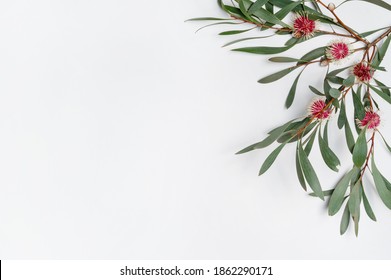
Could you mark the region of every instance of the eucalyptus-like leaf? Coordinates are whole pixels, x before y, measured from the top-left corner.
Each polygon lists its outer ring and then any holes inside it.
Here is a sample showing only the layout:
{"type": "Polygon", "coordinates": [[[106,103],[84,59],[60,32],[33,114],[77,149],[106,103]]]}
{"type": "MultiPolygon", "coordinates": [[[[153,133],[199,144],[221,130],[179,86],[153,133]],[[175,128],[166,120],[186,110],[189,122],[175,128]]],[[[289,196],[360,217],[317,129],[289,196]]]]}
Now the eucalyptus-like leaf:
{"type": "MultiPolygon", "coordinates": [[[[326,197],[327,196],[331,196],[334,191],[334,189],[329,190],[323,191],[323,195],[326,197]]],[[[309,193],[310,196],[316,197],[315,193],[311,192],[313,193],[309,193]]]]}
{"type": "Polygon", "coordinates": [[[382,175],[379,171],[376,165],[373,156],[372,158],[371,164],[372,168],[372,173],[376,188],[383,203],[390,209],[391,209],[391,191],[387,188],[382,175]]]}
{"type": "Polygon", "coordinates": [[[332,151],[328,145],[323,139],[319,130],[318,140],[321,153],[323,159],[327,166],[332,170],[338,172],[338,170],[337,166],[341,165],[340,164],[340,161],[333,151],[332,151]]]}
{"type": "Polygon", "coordinates": [[[305,178],[309,185],[316,195],[318,197],[324,201],[324,197],[322,189],[318,178],[310,162],[301,145],[300,144],[298,148],[299,150],[299,158],[305,178]]]}
{"type": "Polygon", "coordinates": [[[348,148],[351,153],[353,153],[354,148],[355,144],[355,141],[349,124],[347,120],[345,123],[345,136],[348,148]]]}
{"type": "Polygon", "coordinates": [[[269,47],[265,46],[253,47],[247,47],[234,49],[231,51],[243,52],[255,54],[267,55],[268,54],[276,54],[284,52],[289,49],[293,47],[293,45],[288,45],[290,46],[280,47],[269,47]]]}
{"type": "Polygon", "coordinates": [[[360,100],[360,99],[355,92],[352,92],[353,103],[354,105],[355,115],[359,118],[357,119],[362,120],[365,116],[365,110],[363,105],[360,100]]]}
{"type": "Polygon", "coordinates": [[[347,121],[346,111],[345,102],[342,100],[341,102],[340,111],[338,119],[338,124],[337,122],[339,129],[342,129],[345,124],[347,121]]]}
{"type": "Polygon", "coordinates": [[[381,90],[380,90],[375,87],[371,85],[368,86],[374,91],[382,98],[386,101],[391,104],[391,97],[385,93],[381,90]]]}
{"type": "Polygon", "coordinates": [[[314,141],[316,137],[316,134],[317,130],[314,130],[311,135],[310,135],[308,139],[309,139],[304,149],[305,152],[308,157],[312,149],[314,141]]]}
{"type": "MultiPolygon", "coordinates": [[[[299,155],[299,150],[297,145],[296,152],[295,162],[296,166],[296,170],[299,182],[302,187],[306,192],[307,190],[307,188],[303,173],[302,168],[300,164],[299,155]]],[[[299,141],[298,144],[299,146],[299,141]]]]}
{"type": "Polygon", "coordinates": [[[266,36],[251,37],[238,39],[227,43],[222,46],[223,47],[227,47],[227,46],[235,44],[240,42],[252,40],[268,38],[274,36],[274,34],[266,36]]]}
{"type": "Polygon", "coordinates": [[[364,191],[364,188],[362,192],[363,198],[363,202],[365,210],[369,218],[373,220],[373,221],[377,221],[376,217],[375,215],[364,191]]]}
{"type": "Polygon", "coordinates": [[[269,83],[270,83],[278,80],[285,76],[297,68],[297,66],[293,67],[291,67],[277,72],[267,76],[257,81],[260,83],[264,83],[262,84],[269,83]]]}
{"type": "Polygon", "coordinates": [[[350,75],[348,78],[343,81],[343,85],[347,87],[350,87],[354,85],[356,77],[354,75],[350,75]]]}
{"type": "Polygon", "coordinates": [[[294,81],[291,87],[286,100],[285,104],[286,108],[290,108],[294,100],[296,92],[298,82],[300,77],[303,72],[302,70],[294,81]]]}
{"type": "MultiPolygon", "coordinates": [[[[300,60],[307,62],[311,61],[324,55],[326,47],[319,47],[321,48],[317,48],[305,54],[300,60]]],[[[303,64],[299,62],[298,64],[303,64]]]]}
{"type": "Polygon", "coordinates": [[[336,99],[339,98],[340,94],[341,96],[341,91],[337,90],[339,89],[331,88],[329,91],[330,96],[336,99]]]}
{"type": "Polygon", "coordinates": [[[247,32],[252,30],[255,28],[249,28],[251,29],[239,30],[235,30],[225,31],[218,34],[219,35],[225,36],[230,35],[235,35],[247,32]]]}
{"type": "Polygon", "coordinates": [[[253,12],[253,15],[267,22],[279,25],[283,27],[291,28],[290,27],[290,26],[282,21],[273,14],[270,12],[266,10],[261,8],[253,12]]]}
{"type": "Polygon", "coordinates": [[[311,91],[317,95],[322,96],[323,96],[325,95],[314,87],[310,85],[309,87],[311,91]]]}
{"type": "Polygon", "coordinates": [[[350,181],[355,170],[356,169],[352,169],[351,171],[344,175],[340,181],[337,184],[330,199],[328,206],[328,214],[331,216],[335,215],[340,209],[344,200],[344,197],[348,188],[350,181]]]}
{"type": "Polygon", "coordinates": [[[366,128],[364,128],[358,137],[353,150],[353,161],[355,165],[355,166],[360,167],[365,163],[367,155],[368,150],[366,138],[366,128]]]}
{"type": "Polygon", "coordinates": [[[274,162],[281,151],[284,148],[285,144],[286,143],[284,143],[279,146],[267,157],[265,161],[261,167],[260,172],[259,170],[259,175],[261,175],[265,173],[271,166],[274,162]]]}
{"type": "Polygon", "coordinates": [[[258,149],[264,148],[272,144],[285,130],[291,123],[291,121],[290,121],[272,132],[271,134],[262,141],[249,146],[236,153],[237,154],[242,154],[253,150],[258,149]]]}
{"type": "Polygon", "coordinates": [[[391,96],[390,87],[388,87],[384,84],[378,80],[376,79],[374,79],[377,84],[386,95],[391,96]]]}
{"type": "Polygon", "coordinates": [[[269,1],[267,0],[256,0],[251,6],[249,10],[248,11],[249,14],[251,14],[255,11],[259,9],[263,6],[269,1]]]}
{"type": "Polygon", "coordinates": [[[347,231],[350,221],[350,214],[348,205],[346,205],[341,219],[340,228],[340,234],[342,235],[347,231]]]}
{"type": "Polygon", "coordinates": [[[271,57],[273,58],[269,58],[269,61],[280,63],[285,63],[298,62],[302,60],[298,59],[289,57],[271,57]]]}
{"type": "Polygon", "coordinates": [[[362,197],[361,194],[362,186],[361,181],[358,181],[353,187],[350,194],[348,202],[349,211],[351,214],[354,221],[355,227],[355,231],[356,237],[358,234],[358,225],[360,217],[360,206],[362,197]]]}

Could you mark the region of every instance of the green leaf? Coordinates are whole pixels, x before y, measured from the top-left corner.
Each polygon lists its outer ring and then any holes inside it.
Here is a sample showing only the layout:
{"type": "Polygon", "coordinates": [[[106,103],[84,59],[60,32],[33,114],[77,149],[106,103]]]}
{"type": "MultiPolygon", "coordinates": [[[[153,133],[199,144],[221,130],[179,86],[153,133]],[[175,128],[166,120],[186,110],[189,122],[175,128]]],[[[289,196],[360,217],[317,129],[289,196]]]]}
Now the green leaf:
{"type": "Polygon", "coordinates": [[[253,15],[258,17],[258,18],[262,19],[267,22],[279,25],[283,27],[291,28],[290,27],[290,26],[285,23],[275,16],[275,15],[268,11],[264,9],[261,8],[253,12],[253,15]]]}
{"type": "Polygon", "coordinates": [[[229,42],[222,46],[223,47],[224,47],[235,44],[241,42],[251,40],[257,39],[261,39],[268,38],[274,36],[274,34],[272,34],[272,35],[256,37],[251,37],[239,39],[229,42]]]}
{"type": "MultiPolygon", "coordinates": [[[[309,52],[303,56],[300,60],[307,62],[311,61],[324,55],[326,47],[321,47],[316,49],[315,49],[309,52]]],[[[298,66],[300,63],[299,61],[298,66]]]]}
{"type": "Polygon", "coordinates": [[[345,127],[345,136],[347,143],[348,148],[351,153],[353,153],[354,145],[355,147],[355,142],[350,126],[348,122],[346,120],[345,127]]]}
{"type": "Polygon", "coordinates": [[[379,31],[389,28],[390,27],[385,27],[381,28],[374,30],[358,34],[360,37],[366,37],[371,35],[379,31]]]}
{"type": "Polygon", "coordinates": [[[277,18],[281,19],[285,18],[288,14],[300,4],[302,3],[298,1],[289,4],[283,7],[275,14],[277,18]]]}
{"type": "Polygon", "coordinates": [[[367,155],[368,150],[366,138],[366,128],[364,128],[359,135],[353,150],[353,161],[355,165],[355,166],[360,167],[365,163],[367,155]]]}
{"type": "MultiPolygon", "coordinates": [[[[323,195],[326,196],[331,196],[334,191],[334,189],[329,190],[323,191],[323,195]]],[[[309,193],[310,196],[316,197],[315,193],[309,193]]]]}
{"type": "Polygon", "coordinates": [[[280,63],[284,63],[297,62],[301,60],[299,59],[287,57],[271,57],[273,58],[269,58],[269,61],[280,63]]]}
{"type": "Polygon", "coordinates": [[[342,99],[341,103],[341,107],[338,119],[338,125],[339,129],[342,129],[345,124],[347,121],[346,110],[345,103],[342,99]]]}
{"type": "Polygon", "coordinates": [[[340,209],[344,200],[344,197],[350,182],[352,176],[355,170],[356,169],[352,169],[351,171],[344,175],[340,181],[337,184],[330,199],[328,206],[328,214],[331,216],[335,215],[340,209]]]}
{"type": "Polygon", "coordinates": [[[391,97],[383,92],[383,91],[380,90],[371,85],[368,84],[369,87],[374,91],[382,98],[386,101],[391,104],[391,97]]]}
{"type": "Polygon", "coordinates": [[[268,47],[264,46],[256,47],[247,47],[235,49],[231,50],[234,51],[243,52],[255,54],[260,54],[264,55],[271,54],[275,54],[284,52],[289,49],[293,47],[293,45],[288,45],[290,46],[280,47],[268,47]]]}
{"type": "Polygon", "coordinates": [[[328,145],[328,126],[329,122],[328,120],[324,126],[323,138],[327,145],[328,145]]]}
{"type": "Polygon", "coordinates": [[[353,102],[354,106],[355,114],[358,118],[360,120],[362,120],[365,116],[365,110],[363,105],[360,100],[360,99],[354,91],[352,94],[353,102]]]}
{"type": "Polygon", "coordinates": [[[294,81],[294,82],[291,87],[285,103],[286,108],[290,108],[294,100],[296,92],[298,82],[300,77],[303,72],[302,70],[297,77],[294,81]]]}
{"type": "Polygon", "coordinates": [[[257,149],[261,149],[266,147],[272,144],[285,130],[292,122],[293,121],[291,121],[279,127],[271,132],[268,137],[267,137],[262,141],[249,146],[236,153],[237,154],[241,154],[257,149]]]}
{"type": "Polygon", "coordinates": [[[385,182],[382,175],[379,171],[374,161],[374,159],[372,156],[372,173],[376,188],[383,203],[390,209],[391,209],[391,191],[387,189],[385,182]]]}
{"type": "Polygon", "coordinates": [[[324,96],[324,94],[322,93],[314,87],[313,86],[309,86],[310,90],[317,95],[324,96]]]}
{"type": "Polygon", "coordinates": [[[333,151],[332,151],[328,145],[323,139],[319,130],[318,140],[321,153],[323,159],[327,166],[332,170],[338,172],[338,170],[337,166],[341,165],[340,164],[340,161],[333,151]]]}
{"type": "Polygon", "coordinates": [[[380,134],[382,138],[384,143],[389,151],[390,153],[391,151],[391,147],[387,142],[383,135],[380,133],[380,134]]]}
{"type": "Polygon", "coordinates": [[[361,196],[361,192],[362,186],[361,181],[358,181],[354,186],[350,194],[350,196],[348,202],[349,211],[351,214],[355,224],[355,229],[356,237],[358,234],[358,224],[360,217],[360,212],[361,196]]]}
{"type": "Polygon", "coordinates": [[[299,158],[305,178],[309,185],[316,195],[318,197],[324,201],[324,197],[322,189],[320,183],[316,174],[310,162],[301,145],[299,143],[299,158]]]}
{"type": "Polygon", "coordinates": [[[343,81],[343,85],[347,87],[350,87],[354,85],[355,81],[355,79],[356,79],[354,75],[350,75],[348,78],[343,81]]]}
{"type": "Polygon", "coordinates": [[[363,189],[362,196],[363,194],[363,202],[365,210],[369,218],[373,220],[373,221],[377,221],[376,217],[372,209],[363,189]]]}
{"type": "Polygon", "coordinates": [[[265,173],[271,166],[274,162],[281,151],[284,148],[285,144],[286,143],[284,143],[279,146],[267,157],[265,161],[261,167],[260,172],[259,170],[259,175],[261,175],[265,173]]]}
{"type": "Polygon", "coordinates": [[[218,34],[219,35],[225,36],[230,35],[234,35],[244,33],[254,29],[255,28],[249,28],[251,29],[241,30],[235,30],[225,31],[218,34]]]}
{"type": "Polygon", "coordinates": [[[391,38],[391,36],[388,36],[384,41],[380,48],[378,50],[373,61],[372,60],[372,64],[374,67],[378,67],[381,63],[384,58],[390,44],[391,38]]]}
{"type": "Polygon", "coordinates": [[[335,76],[341,72],[347,69],[352,67],[353,66],[348,66],[343,68],[337,69],[327,74],[327,77],[331,76],[335,76]]]}
{"type": "Polygon", "coordinates": [[[332,87],[329,91],[330,96],[337,99],[341,94],[341,92],[337,89],[333,88],[332,87]]]}
{"type": "Polygon", "coordinates": [[[346,206],[341,219],[340,228],[340,234],[342,235],[347,231],[350,221],[350,214],[349,209],[347,204],[346,206]]]}
{"type": "Polygon", "coordinates": [[[391,192],[391,184],[382,174],[382,178],[385,184],[387,189],[391,192]]]}
{"type": "Polygon", "coordinates": [[[314,132],[309,136],[309,140],[304,150],[307,156],[309,156],[310,153],[312,149],[314,141],[316,137],[316,130],[314,130],[314,132]]]}
{"type": "MultiPolygon", "coordinates": [[[[298,149],[298,147],[297,145],[296,152],[296,159],[295,157],[296,163],[296,170],[299,182],[300,182],[300,184],[305,191],[307,191],[307,188],[304,177],[301,165],[300,165],[298,149]]],[[[299,146],[299,143],[298,144],[299,146]]]]}
{"type": "Polygon", "coordinates": [[[267,0],[258,0],[254,2],[254,5],[253,3],[248,11],[249,14],[253,14],[253,12],[259,9],[263,6],[269,1],[267,0]]]}
{"type": "Polygon", "coordinates": [[[197,17],[199,18],[194,18],[188,19],[184,22],[191,21],[212,21],[229,20],[234,20],[231,18],[232,19],[228,18],[223,18],[207,17],[197,17]]]}
{"type": "Polygon", "coordinates": [[[278,80],[285,76],[297,68],[296,65],[295,67],[291,67],[280,71],[267,76],[257,81],[260,83],[264,83],[262,84],[269,83],[270,83],[278,80]]]}
{"type": "Polygon", "coordinates": [[[386,95],[391,96],[391,91],[390,93],[389,87],[386,86],[386,85],[379,81],[375,79],[374,79],[377,84],[382,90],[386,95]]]}
{"type": "Polygon", "coordinates": [[[254,22],[254,20],[248,12],[243,0],[238,0],[239,6],[240,11],[242,12],[246,19],[247,19],[252,22],[254,22]]]}

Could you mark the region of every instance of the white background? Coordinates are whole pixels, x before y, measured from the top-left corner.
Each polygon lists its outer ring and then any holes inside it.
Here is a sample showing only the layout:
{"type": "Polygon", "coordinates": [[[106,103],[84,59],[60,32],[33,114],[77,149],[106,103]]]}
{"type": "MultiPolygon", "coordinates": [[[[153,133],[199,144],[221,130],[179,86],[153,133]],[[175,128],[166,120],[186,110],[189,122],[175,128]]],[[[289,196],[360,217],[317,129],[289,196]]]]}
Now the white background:
{"type": "MultiPolygon", "coordinates": [[[[277,83],[266,85],[256,83],[257,79],[285,67],[267,62],[267,57],[232,52],[219,47],[231,39],[218,37],[217,33],[233,27],[213,27],[195,35],[194,31],[204,23],[183,23],[188,18],[203,16],[223,16],[214,0],[131,1],[121,0],[35,0],[1,1],[0,15],[0,258],[95,259],[388,259],[391,255],[391,212],[382,204],[370,182],[366,183],[367,193],[379,222],[374,223],[363,213],[360,225],[360,236],[356,239],[351,228],[343,238],[339,236],[340,213],[335,217],[328,217],[325,203],[309,196],[299,186],[294,167],[294,145],[286,148],[268,173],[261,177],[257,177],[258,169],[272,149],[236,156],[236,151],[263,138],[268,130],[292,118],[304,115],[311,95],[306,85],[311,84],[319,88],[325,69],[313,66],[304,73],[293,108],[288,111],[282,106],[295,75],[290,75],[277,83]]],[[[389,12],[362,2],[347,3],[338,11],[347,23],[362,31],[389,25],[389,12]]],[[[326,168],[316,147],[311,158],[325,189],[330,189],[340,176],[326,168]]],[[[343,163],[341,173],[349,169],[351,160],[342,132],[332,128],[330,144],[338,152],[343,163]]],[[[390,156],[378,140],[376,155],[379,168],[389,177],[390,156]]],[[[330,37],[322,36],[285,55],[297,56],[329,42],[330,37]]],[[[383,134],[391,140],[389,107],[381,101],[383,108],[383,134]]],[[[281,45],[287,37],[260,41],[260,45],[281,45]]],[[[389,74],[378,74],[383,81],[389,80],[389,74]]],[[[389,55],[385,63],[391,67],[389,55]]]]}

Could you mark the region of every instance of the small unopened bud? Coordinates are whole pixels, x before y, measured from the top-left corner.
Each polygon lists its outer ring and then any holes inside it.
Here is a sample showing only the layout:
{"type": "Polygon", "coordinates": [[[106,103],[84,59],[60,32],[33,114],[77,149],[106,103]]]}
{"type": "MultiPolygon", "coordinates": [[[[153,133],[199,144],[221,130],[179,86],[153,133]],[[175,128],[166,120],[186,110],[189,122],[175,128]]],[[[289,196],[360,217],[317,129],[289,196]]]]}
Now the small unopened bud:
{"type": "Polygon", "coordinates": [[[327,59],[325,59],[321,61],[320,64],[320,65],[324,67],[324,66],[328,66],[329,64],[329,60],[327,59]]]}
{"type": "Polygon", "coordinates": [[[334,3],[330,3],[328,4],[328,8],[330,11],[334,11],[336,8],[335,4],[334,3]]]}

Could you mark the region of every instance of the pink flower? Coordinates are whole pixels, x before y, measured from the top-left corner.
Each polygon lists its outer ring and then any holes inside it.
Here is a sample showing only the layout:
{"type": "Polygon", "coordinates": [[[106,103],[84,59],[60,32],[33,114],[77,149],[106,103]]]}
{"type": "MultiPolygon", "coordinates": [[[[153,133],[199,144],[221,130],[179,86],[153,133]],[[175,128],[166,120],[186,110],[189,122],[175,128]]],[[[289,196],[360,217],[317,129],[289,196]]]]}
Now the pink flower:
{"type": "Polygon", "coordinates": [[[302,14],[298,13],[295,17],[293,23],[293,35],[295,38],[299,38],[303,37],[307,39],[313,36],[316,30],[316,21],[314,20],[309,19],[307,14],[303,13],[302,14]]]}
{"type": "Polygon", "coordinates": [[[362,62],[357,64],[356,64],[353,69],[353,73],[356,77],[358,81],[363,82],[369,82],[371,79],[373,75],[373,71],[374,72],[370,65],[362,62]]]}
{"type": "Polygon", "coordinates": [[[327,105],[326,104],[324,100],[320,99],[313,101],[311,105],[310,104],[309,112],[312,117],[320,120],[329,118],[331,114],[332,110],[330,108],[326,108],[327,105]]]}
{"type": "Polygon", "coordinates": [[[370,111],[366,111],[365,116],[362,120],[357,120],[357,122],[358,126],[362,129],[365,127],[367,127],[367,129],[376,129],[380,124],[380,116],[376,112],[370,111]]]}
{"type": "Polygon", "coordinates": [[[353,51],[351,44],[343,40],[335,40],[330,43],[326,50],[326,54],[327,58],[333,62],[338,62],[344,59],[350,55],[353,51]]]}

